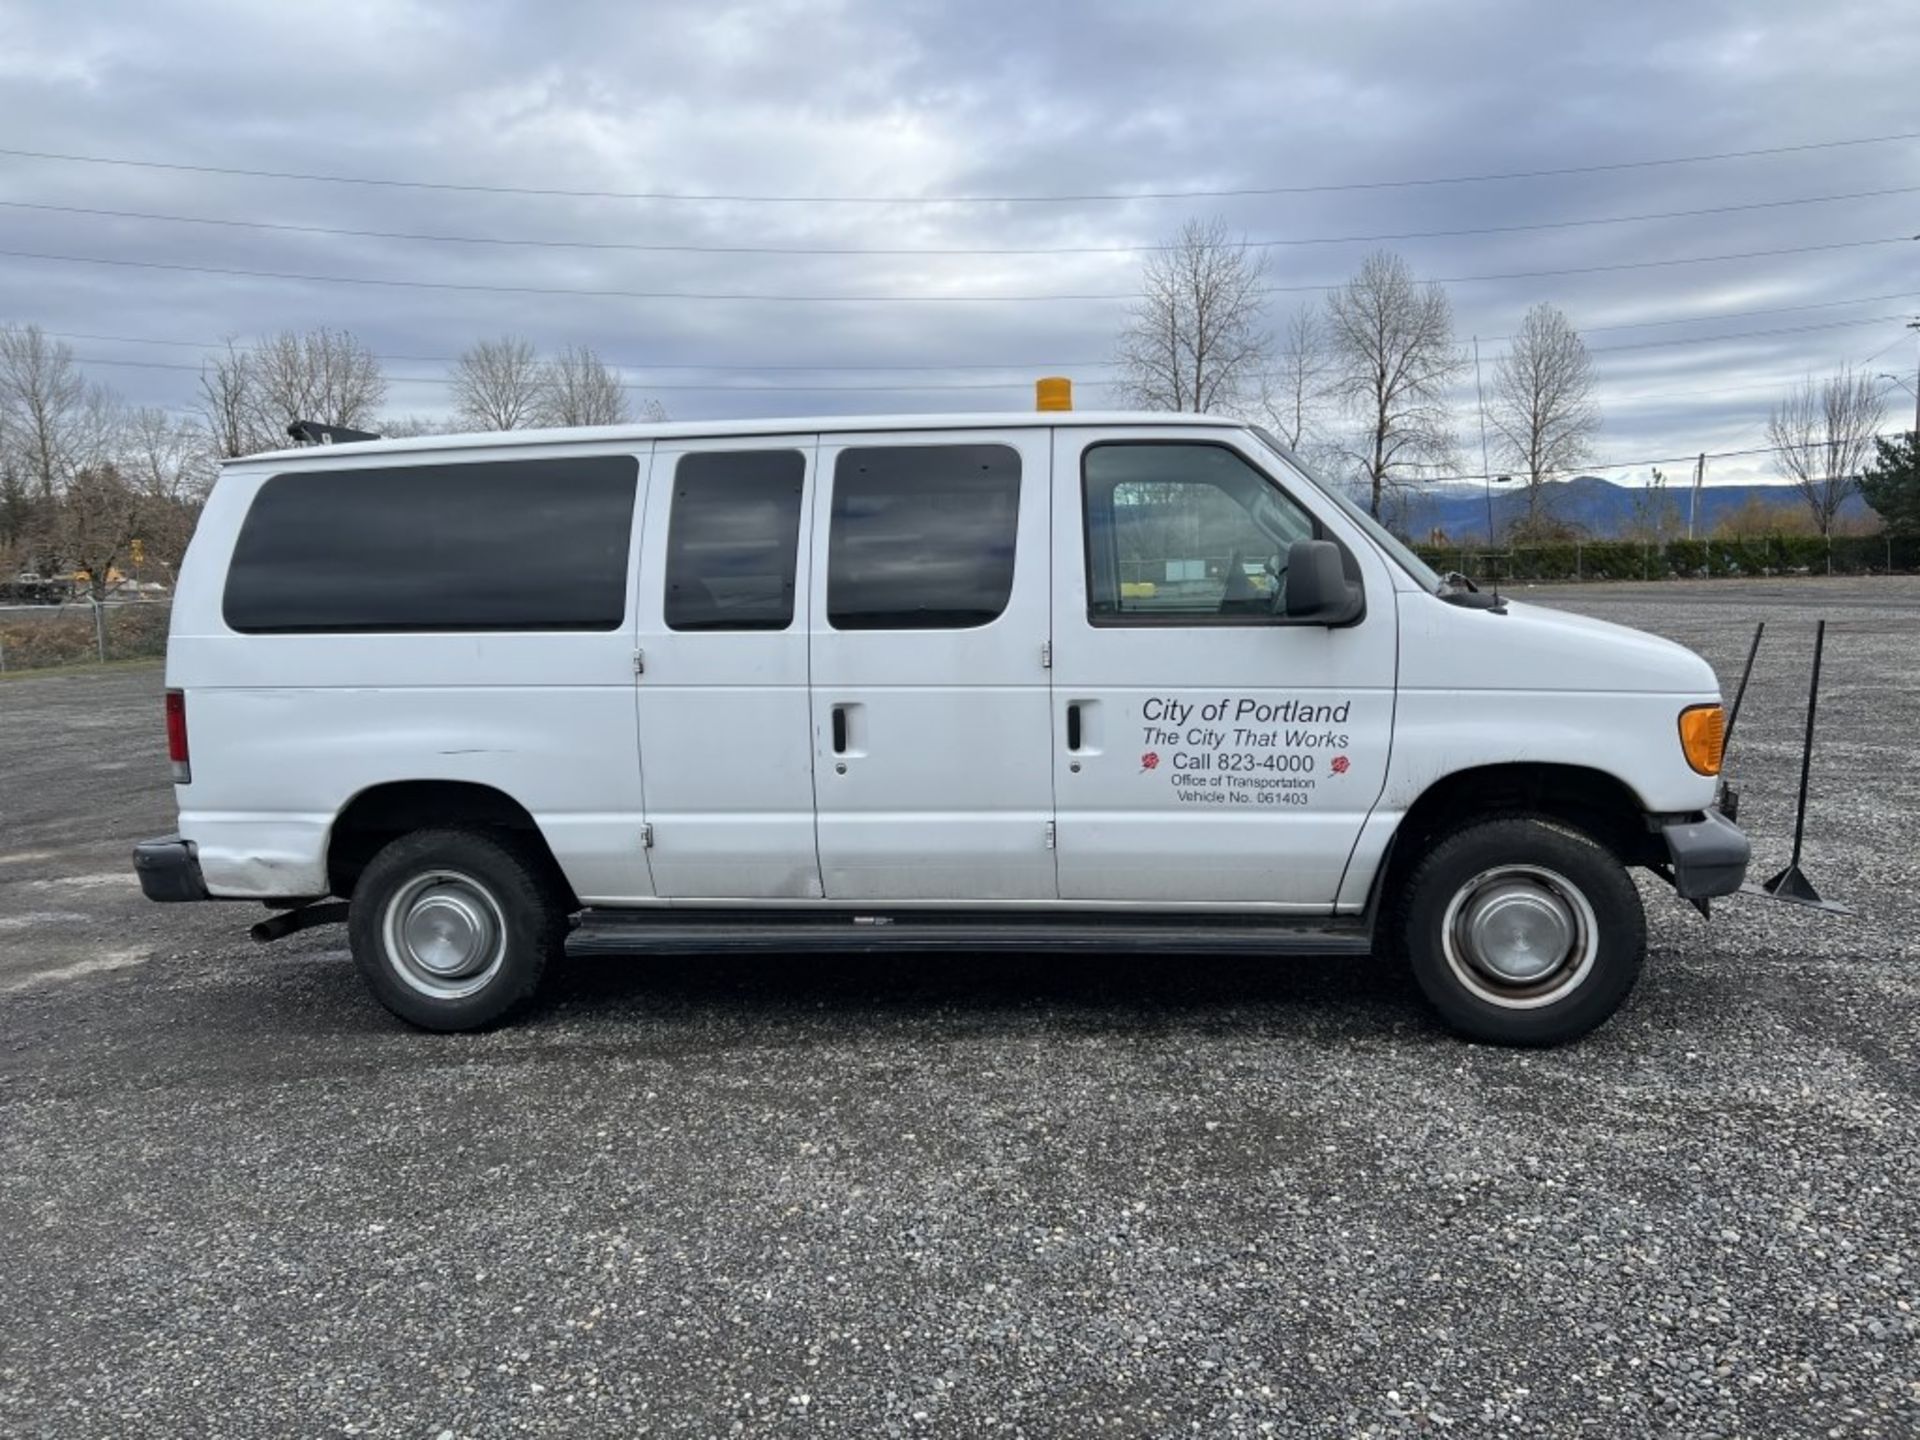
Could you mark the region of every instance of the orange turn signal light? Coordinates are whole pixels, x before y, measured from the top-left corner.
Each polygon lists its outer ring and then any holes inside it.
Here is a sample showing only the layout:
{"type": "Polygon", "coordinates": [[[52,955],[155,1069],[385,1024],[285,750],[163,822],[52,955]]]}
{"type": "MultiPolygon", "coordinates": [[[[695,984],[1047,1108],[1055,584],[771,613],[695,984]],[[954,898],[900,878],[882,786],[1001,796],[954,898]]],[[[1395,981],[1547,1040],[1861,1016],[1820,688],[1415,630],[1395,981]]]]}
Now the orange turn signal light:
{"type": "Polygon", "coordinates": [[[1682,748],[1689,765],[1698,773],[1709,776],[1718,776],[1722,767],[1725,732],[1724,708],[1718,704],[1690,706],[1679,715],[1679,729],[1682,748]]]}

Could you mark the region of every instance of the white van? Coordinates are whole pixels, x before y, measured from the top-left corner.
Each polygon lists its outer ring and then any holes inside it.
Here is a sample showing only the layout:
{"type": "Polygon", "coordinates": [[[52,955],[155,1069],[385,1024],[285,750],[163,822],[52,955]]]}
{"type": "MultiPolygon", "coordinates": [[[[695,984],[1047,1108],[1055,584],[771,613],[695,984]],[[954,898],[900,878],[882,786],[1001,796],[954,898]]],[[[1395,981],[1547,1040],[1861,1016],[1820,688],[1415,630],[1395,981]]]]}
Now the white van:
{"type": "Polygon", "coordinates": [[[1403,955],[1442,1017],[1469,1036],[1515,1044],[1560,1042],[1602,1023],[1635,983],[1646,942],[1632,866],[1649,867],[1697,903],[1740,886],[1750,851],[1719,788],[1721,700],[1709,665],[1667,640],[1490,595],[1439,575],[1261,431],[1221,417],[1043,413],[648,425],[312,446],[228,463],[180,571],[165,678],[180,834],[139,846],[135,868],[153,900],[247,899],[290,912],[254,928],[260,939],[345,915],[356,962],[381,1003],[418,1026],[457,1031],[494,1023],[531,997],[547,965],[567,952],[1059,950],[1403,955]]]}

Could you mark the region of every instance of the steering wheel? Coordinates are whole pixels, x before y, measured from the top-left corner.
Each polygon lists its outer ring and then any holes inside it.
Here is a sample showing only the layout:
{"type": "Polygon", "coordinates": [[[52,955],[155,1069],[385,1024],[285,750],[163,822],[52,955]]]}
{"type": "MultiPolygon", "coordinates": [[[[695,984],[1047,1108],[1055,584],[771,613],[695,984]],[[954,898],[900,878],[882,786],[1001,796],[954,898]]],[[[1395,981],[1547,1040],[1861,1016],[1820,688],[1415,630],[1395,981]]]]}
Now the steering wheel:
{"type": "Polygon", "coordinates": [[[1243,613],[1251,608],[1257,608],[1264,597],[1247,575],[1243,549],[1235,547],[1228,561],[1220,604],[1220,612],[1224,614],[1243,613]]]}
{"type": "Polygon", "coordinates": [[[1275,552],[1265,560],[1264,569],[1274,582],[1269,605],[1272,613],[1279,614],[1284,607],[1285,579],[1288,568],[1288,562],[1284,552],[1275,552]]]}

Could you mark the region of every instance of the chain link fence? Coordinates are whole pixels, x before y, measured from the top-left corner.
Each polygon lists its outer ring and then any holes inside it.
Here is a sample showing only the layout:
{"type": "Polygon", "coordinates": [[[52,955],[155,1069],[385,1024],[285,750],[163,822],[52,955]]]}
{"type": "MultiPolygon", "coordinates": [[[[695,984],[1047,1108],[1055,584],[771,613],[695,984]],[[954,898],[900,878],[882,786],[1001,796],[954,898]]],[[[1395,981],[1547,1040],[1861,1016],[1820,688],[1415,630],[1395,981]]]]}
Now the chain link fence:
{"type": "Polygon", "coordinates": [[[1864,575],[1920,572],[1920,536],[1875,535],[1836,537],[1771,537],[1744,539],[1676,540],[1663,543],[1628,541],[1577,541],[1503,548],[1415,546],[1417,553],[1437,570],[1506,581],[1605,581],[1824,575],[1864,575]]]}
{"type": "Polygon", "coordinates": [[[96,603],[85,600],[53,605],[0,606],[0,674],[60,666],[164,656],[171,608],[168,600],[142,599],[96,603]]]}

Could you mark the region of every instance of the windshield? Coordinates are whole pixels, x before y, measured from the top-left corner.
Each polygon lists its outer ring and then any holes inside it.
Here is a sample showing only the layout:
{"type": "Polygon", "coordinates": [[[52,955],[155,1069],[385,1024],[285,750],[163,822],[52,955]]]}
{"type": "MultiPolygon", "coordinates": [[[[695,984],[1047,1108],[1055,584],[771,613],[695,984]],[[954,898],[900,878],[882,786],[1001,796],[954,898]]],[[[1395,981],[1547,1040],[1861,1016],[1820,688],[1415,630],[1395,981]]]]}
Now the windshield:
{"type": "Polygon", "coordinates": [[[1390,532],[1339,487],[1318,477],[1278,439],[1263,428],[1249,427],[1268,449],[1333,502],[1420,585],[1432,594],[1443,589],[1443,579],[1412,550],[1390,532]]]}

